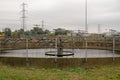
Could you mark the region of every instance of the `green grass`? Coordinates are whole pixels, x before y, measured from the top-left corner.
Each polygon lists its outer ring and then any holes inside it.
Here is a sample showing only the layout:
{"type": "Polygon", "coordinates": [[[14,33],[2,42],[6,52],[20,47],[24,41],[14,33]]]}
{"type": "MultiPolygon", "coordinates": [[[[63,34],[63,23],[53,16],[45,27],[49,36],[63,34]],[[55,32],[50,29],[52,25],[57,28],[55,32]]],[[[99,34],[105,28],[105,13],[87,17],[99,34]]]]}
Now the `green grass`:
{"type": "Polygon", "coordinates": [[[47,69],[41,68],[43,69],[34,68],[18,67],[5,66],[1,65],[0,68],[0,80],[120,80],[120,65],[116,65],[114,66],[110,65],[104,66],[95,66],[95,67],[88,69],[90,68],[74,68],[65,70],[55,69],[47,69]]]}

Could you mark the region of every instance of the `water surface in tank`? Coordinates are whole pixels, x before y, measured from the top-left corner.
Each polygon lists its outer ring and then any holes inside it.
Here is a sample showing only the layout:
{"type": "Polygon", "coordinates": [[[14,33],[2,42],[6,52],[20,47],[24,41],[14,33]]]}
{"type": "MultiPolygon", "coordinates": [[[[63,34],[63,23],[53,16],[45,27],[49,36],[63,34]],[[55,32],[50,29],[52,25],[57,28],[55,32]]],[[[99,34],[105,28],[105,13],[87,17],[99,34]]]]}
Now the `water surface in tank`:
{"type": "MultiPolygon", "coordinates": [[[[27,50],[25,49],[22,49],[18,50],[8,50],[4,53],[0,53],[0,56],[9,57],[28,57],[41,58],[41,57],[43,58],[52,57],[56,57],[54,56],[45,56],[45,52],[50,51],[56,51],[56,49],[28,49],[28,51],[27,50]],[[28,53],[27,55],[27,51],[28,53]]],[[[100,58],[105,57],[113,57],[113,55],[112,51],[106,50],[91,49],[87,49],[87,57],[90,58],[102,57],[100,58]]],[[[86,56],[86,50],[84,49],[74,49],[74,56],[65,56],[63,57],[68,57],[81,58],[85,58],[86,56]]],[[[120,57],[120,53],[115,52],[114,57],[120,57]]],[[[72,51],[72,49],[63,49],[66,51],[72,51]]]]}

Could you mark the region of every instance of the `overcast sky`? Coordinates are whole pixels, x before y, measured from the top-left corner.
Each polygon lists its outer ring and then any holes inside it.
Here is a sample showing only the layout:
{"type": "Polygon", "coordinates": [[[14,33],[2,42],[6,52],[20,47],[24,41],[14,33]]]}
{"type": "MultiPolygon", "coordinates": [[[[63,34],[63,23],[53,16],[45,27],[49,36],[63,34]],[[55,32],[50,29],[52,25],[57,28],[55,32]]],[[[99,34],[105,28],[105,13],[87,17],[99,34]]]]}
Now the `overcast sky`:
{"type": "MultiPolygon", "coordinates": [[[[85,0],[0,0],[0,25],[1,29],[5,27],[9,27],[13,29],[17,29],[21,28],[21,22],[20,20],[22,7],[20,5],[24,2],[28,5],[26,6],[27,14],[27,29],[28,29],[32,28],[34,24],[41,24],[41,21],[44,20],[45,22],[45,28],[49,29],[58,28],[58,27],[68,29],[77,30],[79,29],[84,30],[85,12],[85,0]]],[[[119,23],[120,25],[120,0],[88,0],[88,26],[89,32],[96,32],[98,31],[97,26],[99,24],[101,24],[101,32],[105,31],[106,28],[106,30],[111,29],[120,30],[119,23]]]]}

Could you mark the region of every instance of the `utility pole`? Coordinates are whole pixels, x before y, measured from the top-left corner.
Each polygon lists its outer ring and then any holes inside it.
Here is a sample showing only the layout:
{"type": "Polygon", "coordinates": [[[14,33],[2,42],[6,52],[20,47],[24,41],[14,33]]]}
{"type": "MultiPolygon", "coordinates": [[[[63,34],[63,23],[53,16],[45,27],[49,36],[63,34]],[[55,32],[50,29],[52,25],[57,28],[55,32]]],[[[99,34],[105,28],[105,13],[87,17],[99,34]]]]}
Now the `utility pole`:
{"type": "Polygon", "coordinates": [[[22,20],[22,27],[24,31],[26,27],[26,4],[24,3],[22,3],[22,18],[21,16],[22,20]]]}
{"type": "Polygon", "coordinates": [[[88,16],[87,13],[87,0],[85,0],[85,30],[87,34],[88,30],[88,26],[87,17],[88,16]]]}
{"type": "Polygon", "coordinates": [[[99,23],[98,26],[98,34],[100,34],[101,33],[100,28],[101,27],[99,23]]]}
{"type": "Polygon", "coordinates": [[[44,20],[42,20],[42,24],[41,25],[43,30],[44,28],[44,20]]]}
{"type": "Polygon", "coordinates": [[[42,25],[36,24],[33,26],[37,27],[41,26],[42,29],[44,29],[44,20],[43,21],[42,19],[41,24],[42,25]]]}
{"type": "Polygon", "coordinates": [[[29,63],[28,54],[28,46],[29,48],[28,42],[28,38],[25,34],[25,29],[27,29],[26,26],[26,4],[24,3],[22,3],[22,25],[23,31],[23,35],[25,39],[26,45],[25,44],[26,48],[26,66],[29,67],[29,63]]]}

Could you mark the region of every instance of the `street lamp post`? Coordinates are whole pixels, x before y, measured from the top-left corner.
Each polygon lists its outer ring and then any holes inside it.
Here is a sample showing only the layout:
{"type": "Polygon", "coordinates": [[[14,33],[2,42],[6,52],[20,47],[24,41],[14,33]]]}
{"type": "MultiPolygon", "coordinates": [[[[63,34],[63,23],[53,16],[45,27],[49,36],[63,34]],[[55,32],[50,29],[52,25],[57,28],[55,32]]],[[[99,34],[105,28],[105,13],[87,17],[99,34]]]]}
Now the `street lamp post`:
{"type": "Polygon", "coordinates": [[[85,35],[86,33],[85,38],[85,60],[87,63],[87,38],[88,28],[87,15],[87,0],[85,0],[85,35]]]}

